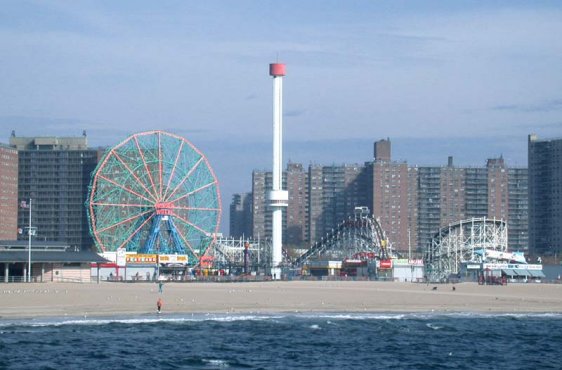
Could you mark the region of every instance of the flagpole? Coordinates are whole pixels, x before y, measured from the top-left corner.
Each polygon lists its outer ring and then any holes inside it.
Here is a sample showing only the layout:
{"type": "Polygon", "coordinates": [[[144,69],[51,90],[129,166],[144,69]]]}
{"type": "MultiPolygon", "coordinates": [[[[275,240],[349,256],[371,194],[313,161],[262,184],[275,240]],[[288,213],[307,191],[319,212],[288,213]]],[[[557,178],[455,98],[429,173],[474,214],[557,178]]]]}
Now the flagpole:
{"type": "Polygon", "coordinates": [[[32,226],[31,219],[31,213],[32,209],[31,208],[32,204],[32,200],[30,197],[29,202],[29,219],[28,240],[28,281],[30,284],[31,280],[31,241],[32,233],[31,224],[32,226]]]}

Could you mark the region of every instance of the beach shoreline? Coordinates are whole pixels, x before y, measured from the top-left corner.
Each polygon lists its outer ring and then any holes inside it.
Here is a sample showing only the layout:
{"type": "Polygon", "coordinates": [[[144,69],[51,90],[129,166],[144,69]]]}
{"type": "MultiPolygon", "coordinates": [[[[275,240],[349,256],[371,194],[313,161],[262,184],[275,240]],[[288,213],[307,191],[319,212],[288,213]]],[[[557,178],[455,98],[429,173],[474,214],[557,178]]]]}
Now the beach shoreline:
{"type": "Polygon", "coordinates": [[[124,316],[156,313],[156,302],[160,296],[163,300],[163,314],[200,314],[249,313],[256,314],[329,312],[370,313],[419,313],[423,312],[454,313],[562,313],[562,284],[512,284],[505,286],[491,286],[469,283],[426,285],[428,284],[367,281],[273,281],[267,282],[208,283],[198,282],[180,283],[172,282],[164,284],[161,294],[157,283],[127,283],[107,282],[83,284],[73,283],[24,283],[4,284],[0,286],[0,319],[63,317],[99,317],[119,315],[124,316]]]}

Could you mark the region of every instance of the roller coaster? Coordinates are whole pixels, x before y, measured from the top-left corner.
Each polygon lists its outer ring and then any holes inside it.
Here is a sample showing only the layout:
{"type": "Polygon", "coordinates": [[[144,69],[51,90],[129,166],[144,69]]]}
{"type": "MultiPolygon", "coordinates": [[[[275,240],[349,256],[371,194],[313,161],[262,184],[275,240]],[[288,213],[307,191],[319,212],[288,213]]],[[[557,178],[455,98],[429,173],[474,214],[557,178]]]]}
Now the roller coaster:
{"type": "Polygon", "coordinates": [[[298,267],[311,260],[341,260],[367,254],[383,259],[387,259],[392,253],[392,249],[380,224],[374,217],[356,212],[355,215],[342,222],[335,228],[330,231],[327,235],[316,242],[302,255],[294,260],[293,265],[298,267]]]}
{"type": "MultiPolygon", "coordinates": [[[[386,259],[393,255],[392,246],[389,242],[378,220],[371,216],[365,207],[357,207],[354,215],[341,222],[323,237],[311,245],[307,251],[297,257],[291,257],[287,250],[283,249],[283,260],[282,265],[289,268],[300,267],[310,261],[315,260],[343,260],[347,258],[360,258],[364,257],[386,259]]],[[[271,258],[271,242],[267,240],[218,238],[206,254],[213,258],[213,265],[222,268],[231,267],[246,268],[250,265],[252,269],[259,268],[267,268],[271,258]]]]}
{"type": "Polygon", "coordinates": [[[473,218],[454,223],[440,229],[433,237],[425,252],[424,259],[427,278],[433,282],[441,282],[447,280],[450,275],[458,275],[461,271],[462,264],[473,262],[478,263],[482,262],[482,251],[488,251],[507,252],[508,235],[506,221],[486,218],[473,218]]]}

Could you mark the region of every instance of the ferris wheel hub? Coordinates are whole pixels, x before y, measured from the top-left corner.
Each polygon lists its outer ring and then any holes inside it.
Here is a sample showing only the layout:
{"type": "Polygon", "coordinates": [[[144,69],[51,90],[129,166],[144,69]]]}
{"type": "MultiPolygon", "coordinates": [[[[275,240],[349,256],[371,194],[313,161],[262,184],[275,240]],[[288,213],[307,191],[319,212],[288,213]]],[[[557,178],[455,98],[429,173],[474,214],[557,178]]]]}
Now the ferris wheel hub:
{"type": "Polygon", "coordinates": [[[155,204],[156,214],[159,215],[165,215],[170,216],[168,215],[173,215],[173,210],[174,206],[173,202],[159,202],[155,204]]]}

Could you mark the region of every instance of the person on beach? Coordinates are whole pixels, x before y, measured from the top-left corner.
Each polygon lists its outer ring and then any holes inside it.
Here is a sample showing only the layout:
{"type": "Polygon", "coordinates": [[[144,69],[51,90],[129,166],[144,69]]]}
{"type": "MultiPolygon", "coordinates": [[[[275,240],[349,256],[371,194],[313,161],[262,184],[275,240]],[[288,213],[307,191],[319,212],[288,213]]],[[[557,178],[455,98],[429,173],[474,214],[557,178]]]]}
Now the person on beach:
{"type": "Polygon", "coordinates": [[[157,301],[157,312],[160,313],[161,313],[161,309],[163,305],[163,300],[159,297],[157,301]]]}

